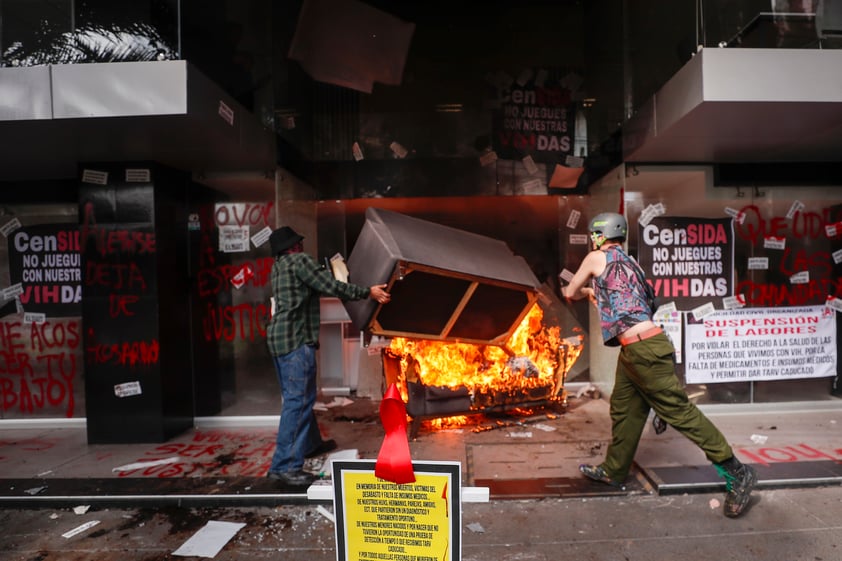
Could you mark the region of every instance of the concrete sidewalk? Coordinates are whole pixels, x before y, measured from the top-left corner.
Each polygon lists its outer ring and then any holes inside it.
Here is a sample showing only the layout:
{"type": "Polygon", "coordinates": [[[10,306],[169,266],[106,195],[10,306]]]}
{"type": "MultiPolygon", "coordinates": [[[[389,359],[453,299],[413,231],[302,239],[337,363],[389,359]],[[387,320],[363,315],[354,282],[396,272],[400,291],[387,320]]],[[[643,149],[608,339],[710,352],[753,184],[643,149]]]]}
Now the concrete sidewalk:
{"type": "MultiPolygon", "coordinates": [[[[658,436],[648,427],[637,455],[638,464],[627,492],[584,480],[577,472],[578,463],[600,461],[610,432],[606,401],[574,398],[566,412],[489,419],[458,429],[424,430],[409,444],[415,461],[460,461],[464,486],[487,485],[492,492],[488,503],[462,503],[461,559],[468,561],[547,561],[570,557],[580,560],[673,561],[677,559],[731,561],[828,561],[842,558],[842,488],[840,484],[842,411],[837,406],[744,411],[719,407],[706,410],[730,440],[741,459],[756,466],[762,478],[748,510],[737,520],[722,515],[723,487],[697,449],[672,429],[658,436]]],[[[338,559],[332,503],[307,501],[306,490],[280,490],[263,476],[272,450],[275,418],[236,421],[215,419],[163,444],[87,445],[84,427],[0,427],[0,526],[0,561],[160,561],[180,558],[172,553],[210,521],[224,521],[243,525],[214,558],[219,561],[242,560],[326,561],[338,559]]],[[[375,404],[357,400],[319,412],[324,431],[354,455],[375,459],[383,436],[375,404]]],[[[309,466],[321,470],[322,457],[309,466]]]]}
{"type": "MultiPolygon", "coordinates": [[[[468,503],[462,505],[461,559],[465,561],[555,561],[562,559],[592,561],[835,561],[842,551],[842,489],[835,487],[760,490],[753,495],[751,508],[736,520],[723,517],[720,493],[671,496],[641,495],[531,500],[493,500],[487,503],[468,503]]],[[[159,561],[180,559],[172,554],[211,520],[244,524],[213,558],[217,561],[246,560],[329,561],[338,559],[332,505],[284,505],[273,507],[218,507],[92,508],[78,514],[70,509],[0,509],[0,561],[159,561]],[[79,528],[87,529],[69,537],[62,537],[79,528]]]]}
{"type": "MultiPolygon", "coordinates": [[[[281,488],[264,477],[273,449],[277,417],[231,419],[222,417],[197,421],[197,427],[165,443],[88,445],[84,426],[20,426],[0,425],[0,506],[68,505],[82,499],[113,507],[141,504],[224,505],[237,506],[306,503],[306,490],[281,488]]],[[[424,427],[409,445],[415,461],[453,461],[461,463],[463,487],[489,487],[492,500],[651,494],[721,491],[725,486],[698,448],[671,428],[659,436],[647,426],[636,457],[636,466],[625,493],[581,478],[578,464],[600,462],[611,434],[607,401],[572,397],[566,410],[544,410],[521,416],[479,417],[456,429],[424,427]]],[[[704,409],[730,441],[740,459],[757,467],[762,488],[838,485],[842,480],[842,406],[831,400],[824,406],[777,405],[769,410],[717,406],[704,409]]],[[[376,401],[335,398],[318,415],[325,435],[341,444],[337,454],[376,460],[383,437],[376,401]]],[[[329,472],[329,458],[323,457],[311,461],[307,467],[314,472],[329,472]]]]}

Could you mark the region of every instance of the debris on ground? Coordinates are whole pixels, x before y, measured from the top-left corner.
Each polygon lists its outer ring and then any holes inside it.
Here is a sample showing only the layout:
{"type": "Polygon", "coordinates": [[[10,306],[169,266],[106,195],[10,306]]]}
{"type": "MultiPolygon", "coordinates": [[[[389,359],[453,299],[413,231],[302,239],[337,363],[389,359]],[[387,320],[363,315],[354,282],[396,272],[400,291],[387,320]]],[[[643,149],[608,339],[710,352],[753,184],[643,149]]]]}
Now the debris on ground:
{"type": "Polygon", "coordinates": [[[318,505],[317,507],[317,511],[328,520],[333,523],[335,523],[335,518],[332,512],[331,512],[323,506],[322,505],[318,505]]]}
{"type": "Polygon", "coordinates": [[[600,399],[601,393],[597,387],[591,384],[587,384],[589,385],[584,386],[577,391],[576,396],[578,398],[582,398],[583,396],[587,396],[595,400],[600,399]]]}
{"type": "Polygon", "coordinates": [[[179,547],[173,554],[179,556],[190,556],[215,557],[219,552],[234,536],[241,529],[247,525],[244,523],[240,523],[220,521],[208,521],[207,524],[198,531],[179,547]]]}
{"type": "Polygon", "coordinates": [[[99,524],[101,522],[98,520],[91,520],[63,534],[62,533],[62,537],[68,539],[89,529],[99,524]]]}
{"type": "Polygon", "coordinates": [[[172,457],[158,460],[146,461],[141,461],[112,468],[112,473],[129,471],[139,469],[144,469],[150,467],[180,462],[182,460],[179,456],[172,457]]]}
{"type": "Polygon", "coordinates": [[[484,533],[485,531],[484,527],[479,523],[474,522],[476,523],[471,523],[467,525],[467,528],[473,532],[478,533],[484,533]]]}

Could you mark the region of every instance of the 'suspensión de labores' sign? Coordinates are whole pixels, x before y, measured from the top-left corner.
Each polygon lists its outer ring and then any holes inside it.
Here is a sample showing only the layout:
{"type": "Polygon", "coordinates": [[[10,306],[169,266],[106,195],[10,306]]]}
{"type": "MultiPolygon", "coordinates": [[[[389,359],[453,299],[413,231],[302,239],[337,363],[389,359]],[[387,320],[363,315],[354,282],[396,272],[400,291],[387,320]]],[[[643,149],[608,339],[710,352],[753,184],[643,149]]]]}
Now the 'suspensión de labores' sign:
{"type": "Polygon", "coordinates": [[[810,306],[787,308],[756,308],[718,311],[694,322],[691,314],[686,314],[685,371],[687,383],[745,382],[750,381],[829,377],[836,375],[837,359],[835,311],[827,306],[810,306]]]}

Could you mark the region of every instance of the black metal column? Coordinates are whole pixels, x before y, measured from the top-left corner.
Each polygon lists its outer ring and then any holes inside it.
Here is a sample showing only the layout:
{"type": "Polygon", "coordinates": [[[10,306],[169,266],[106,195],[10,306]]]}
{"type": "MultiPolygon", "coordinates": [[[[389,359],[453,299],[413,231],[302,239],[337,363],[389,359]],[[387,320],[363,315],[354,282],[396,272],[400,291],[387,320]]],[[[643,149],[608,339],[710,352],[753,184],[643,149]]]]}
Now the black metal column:
{"type": "Polygon", "coordinates": [[[120,443],[161,442],[193,426],[192,375],[190,355],[187,263],[186,199],[188,177],[158,165],[124,164],[88,164],[81,166],[79,211],[83,277],[82,300],[87,425],[88,443],[120,443]]]}

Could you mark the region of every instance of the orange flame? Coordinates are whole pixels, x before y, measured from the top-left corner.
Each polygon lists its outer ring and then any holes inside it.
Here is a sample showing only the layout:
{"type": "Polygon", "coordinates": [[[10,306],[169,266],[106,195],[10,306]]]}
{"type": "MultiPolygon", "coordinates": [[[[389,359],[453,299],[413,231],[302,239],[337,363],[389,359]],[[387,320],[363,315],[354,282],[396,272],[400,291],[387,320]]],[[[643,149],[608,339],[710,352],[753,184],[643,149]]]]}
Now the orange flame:
{"type": "Polygon", "coordinates": [[[509,394],[522,393],[528,396],[536,396],[536,389],[546,389],[542,398],[557,396],[563,388],[564,377],[581,353],[583,337],[561,339],[559,327],[543,326],[543,309],[535,304],[503,347],[398,338],[393,339],[388,350],[393,355],[400,358],[401,385],[407,381],[454,389],[465,386],[475,399],[477,395],[504,392],[509,394]]]}

